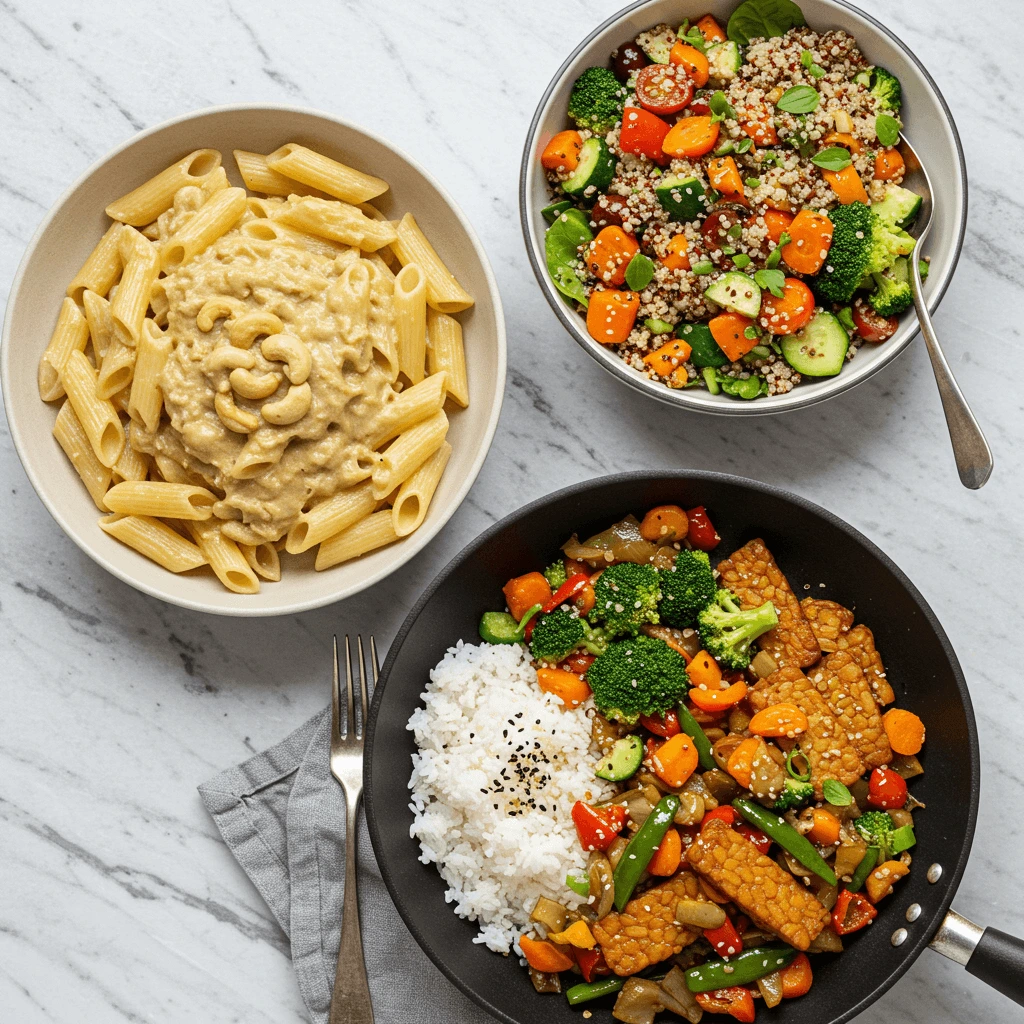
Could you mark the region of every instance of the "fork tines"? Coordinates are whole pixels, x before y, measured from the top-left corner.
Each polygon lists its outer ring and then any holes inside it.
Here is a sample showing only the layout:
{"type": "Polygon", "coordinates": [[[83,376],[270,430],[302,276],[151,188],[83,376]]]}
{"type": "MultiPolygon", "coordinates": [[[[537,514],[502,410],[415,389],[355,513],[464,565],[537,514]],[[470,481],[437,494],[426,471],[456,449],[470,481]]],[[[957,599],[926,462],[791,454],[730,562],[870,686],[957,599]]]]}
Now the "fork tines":
{"type": "MultiPolygon", "coordinates": [[[[355,739],[362,740],[365,720],[369,705],[369,695],[365,665],[366,661],[361,634],[357,634],[356,651],[356,661],[359,680],[359,695],[358,708],[356,704],[353,680],[351,638],[346,634],[344,638],[345,646],[345,711],[343,720],[341,710],[342,699],[337,635],[333,640],[332,732],[335,739],[347,739],[351,733],[355,739]]],[[[378,680],[379,668],[375,639],[371,634],[369,638],[370,654],[370,667],[374,686],[378,680]]]]}

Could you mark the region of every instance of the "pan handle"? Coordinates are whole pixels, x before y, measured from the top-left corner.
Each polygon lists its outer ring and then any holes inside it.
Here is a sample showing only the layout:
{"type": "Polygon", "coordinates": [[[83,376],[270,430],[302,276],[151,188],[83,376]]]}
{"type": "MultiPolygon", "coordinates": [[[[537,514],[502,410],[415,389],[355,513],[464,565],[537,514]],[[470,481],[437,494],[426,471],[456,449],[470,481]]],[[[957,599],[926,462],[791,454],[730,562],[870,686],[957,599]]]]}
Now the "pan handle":
{"type": "Polygon", "coordinates": [[[983,929],[951,910],[931,943],[932,948],[965,967],[967,971],[1020,1005],[1024,1005],[1024,941],[994,928],[983,929]]]}

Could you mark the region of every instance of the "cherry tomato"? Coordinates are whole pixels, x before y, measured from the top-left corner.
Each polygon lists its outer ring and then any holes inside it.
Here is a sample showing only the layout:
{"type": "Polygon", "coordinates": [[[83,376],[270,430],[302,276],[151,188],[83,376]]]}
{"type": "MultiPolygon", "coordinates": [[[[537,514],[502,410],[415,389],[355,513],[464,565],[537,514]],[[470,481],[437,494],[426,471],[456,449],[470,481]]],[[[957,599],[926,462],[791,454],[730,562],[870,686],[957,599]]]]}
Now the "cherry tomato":
{"type": "Polygon", "coordinates": [[[635,89],[638,102],[645,108],[655,114],[664,115],[676,113],[686,107],[693,97],[694,91],[694,84],[681,65],[665,64],[652,64],[642,69],[637,75],[635,89]]]}
{"type": "Polygon", "coordinates": [[[877,768],[872,771],[869,781],[868,803],[875,808],[885,810],[903,807],[907,801],[908,791],[905,780],[894,770],[886,768],[877,768]]]}
{"type": "Polygon", "coordinates": [[[640,724],[650,732],[665,738],[669,738],[681,732],[678,716],[675,710],[669,709],[661,716],[640,716],[640,724]]]}
{"type": "Polygon", "coordinates": [[[714,209],[704,222],[701,230],[706,248],[711,258],[717,262],[726,258],[722,251],[724,247],[734,246],[737,240],[729,235],[729,231],[742,222],[743,218],[740,213],[730,207],[724,206],[714,209]]]}
{"type": "MultiPolygon", "coordinates": [[[[605,227],[610,226],[622,226],[627,209],[625,198],[614,195],[610,196],[602,193],[598,198],[590,212],[590,226],[595,234],[605,227]]],[[[587,567],[581,563],[576,563],[583,567],[578,571],[587,571],[587,567]]]]}
{"type": "Polygon", "coordinates": [[[662,148],[663,141],[671,127],[666,121],[649,111],[639,107],[627,107],[623,113],[620,134],[620,148],[625,152],[644,155],[657,163],[668,163],[669,158],[662,148]]]}
{"type": "Polygon", "coordinates": [[[867,342],[881,342],[886,340],[894,334],[899,324],[899,318],[895,316],[883,316],[875,312],[861,299],[857,299],[852,308],[852,314],[857,334],[867,342]]]}
{"type": "Polygon", "coordinates": [[[735,826],[735,831],[742,835],[750,841],[760,853],[765,854],[770,848],[772,844],[772,839],[760,830],[746,823],[743,823],[735,826]]]}
{"type": "Polygon", "coordinates": [[[711,114],[710,105],[710,98],[712,94],[711,90],[699,89],[696,93],[688,108],[691,114],[698,116],[707,116],[711,114]]]}
{"type": "Polygon", "coordinates": [[[649,61],[642,49],[635,41],[631,40],[617,47],[612,53],[612,70],[621,81],[626,81],[634,71],[638,71],[647,66],[649,61]]]}
{"type": "Polygon", "coordinates": [[[693,546],[701,550],[710,551],[717,547],[721,539],[707,515],[705,508],[701,505],[687,511],[689,522],[688,539],[693,546]]]}

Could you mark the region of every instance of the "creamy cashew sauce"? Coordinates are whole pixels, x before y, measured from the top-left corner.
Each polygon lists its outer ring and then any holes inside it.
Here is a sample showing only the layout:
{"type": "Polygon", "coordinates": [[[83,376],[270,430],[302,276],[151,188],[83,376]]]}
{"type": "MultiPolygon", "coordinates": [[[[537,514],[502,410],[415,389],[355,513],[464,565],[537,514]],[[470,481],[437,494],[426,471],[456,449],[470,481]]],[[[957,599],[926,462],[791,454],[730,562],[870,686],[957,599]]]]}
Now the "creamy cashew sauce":
{"type": "Polygon", "coordinates": [[[382,410],[394,399],[397,368],[395,321],[390,278],[355,250],[340,252],[336,258],[279,243],[246,237],[237,228],[163,281],[168,302],[166,331],[174,344],[161,378],[166,416],[152,434],[133,423],[130,443],[155,458],[163,476],[202,484],[222,497],[213,508],[227,537],[251,545],[280,539],[296,521],[301,511],[368,477],[380,459],[370,443],[382,424],[382,410]]]}

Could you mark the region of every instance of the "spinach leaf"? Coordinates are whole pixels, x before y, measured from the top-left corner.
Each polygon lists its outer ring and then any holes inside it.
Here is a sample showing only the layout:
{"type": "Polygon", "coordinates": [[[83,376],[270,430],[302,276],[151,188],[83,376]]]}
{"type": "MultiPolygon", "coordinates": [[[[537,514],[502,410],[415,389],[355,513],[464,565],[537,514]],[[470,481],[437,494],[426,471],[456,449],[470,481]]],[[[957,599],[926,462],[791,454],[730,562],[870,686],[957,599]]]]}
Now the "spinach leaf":
{"type": "Polygon", "coordinates": [[[580,263],[578,247],[593,238],[584,213],[576,209],[570,209],[559,215],[549,227],[545,236],[545,255],[548,272],[557,289],[566,297],[586,307],[588,303],[582,283],[575,272],[580,263]]]}
{"type": "Polygon", "coordinates": [[[811,162],[817,166],[827,170],[838,171],[843,169],[852,163],[849,151],[843,147],[833,146],[822,150],[811,157],[811,162]]]}
{"type": "Polygon", "coordinates": [[[793,86],[786,90],[776,104],[779,109],[794,114],[805,114],[813,111],[819,106],[820,96],[816,89],[809,86],[793,86]]]}
{"type": "Polygon", "coordinates": [[[632,258],[625,271],[625,281],[630,289],[637,292],[641,291],[650,283],[654,276],[654,265],[651,259],[642,253],[637,252],[632,258]]]}
{"type": "Polygon", "coordinates": [[[792,27],[805,25],[806,21],[800,8],[790,0],[745,0],[733,13],[728,22],[727,29],[728,38],[744,46],[749,45],[751,39],[760,37],[769,38],[783,35],[792,27]]]}

